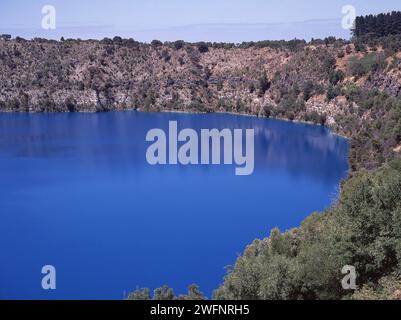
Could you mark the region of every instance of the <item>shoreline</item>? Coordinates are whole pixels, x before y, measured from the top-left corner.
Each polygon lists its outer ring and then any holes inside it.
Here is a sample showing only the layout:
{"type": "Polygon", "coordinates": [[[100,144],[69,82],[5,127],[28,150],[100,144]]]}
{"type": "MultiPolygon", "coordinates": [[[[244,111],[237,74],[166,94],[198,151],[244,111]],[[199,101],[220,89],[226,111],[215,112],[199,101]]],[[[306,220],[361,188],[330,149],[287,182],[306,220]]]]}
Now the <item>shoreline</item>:
{"type": "Polygon", "coordinates": [[[138,109],[128,109],[126,110],[99,111],[83,111],[65,112],[61,111],[49,112],[24,111],[20,112],[10,111],[6,111],[0,110],[0,114],[12,114],[10,113],[19,114],[75,114],[73,113],[82,114],[95,114],[97,113],[104,114],[116,112],[117,113],[131,112],[152,113],[166,113],[189,114],[223,114],[237,116],[252,117],[260,119],[269,119],[288,122],[298,124],[304,124],[322,127],[330,131],[331,134],[338,136],[347,140],[351,138],[344,135],[334,131],[331,127],[315,123],[314,122],[297,119],[291,120],[286,118],[274,117],[268,117],[261,115],[223,111],[204,112],[200,111],[169,110],[151,111],[145,111],[138,109]]]}

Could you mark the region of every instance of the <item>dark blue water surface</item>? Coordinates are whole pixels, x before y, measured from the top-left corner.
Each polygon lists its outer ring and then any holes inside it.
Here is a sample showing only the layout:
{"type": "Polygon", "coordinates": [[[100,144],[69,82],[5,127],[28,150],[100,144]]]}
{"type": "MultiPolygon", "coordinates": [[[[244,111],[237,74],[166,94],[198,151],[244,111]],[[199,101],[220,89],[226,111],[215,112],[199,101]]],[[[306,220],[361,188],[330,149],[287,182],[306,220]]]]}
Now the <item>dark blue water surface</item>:
{"type": "Polygon", "coordinates": [[[148,287],[152,289],[167,284],[175,289],[176,294],[185,293],[188,284],[197,283],[208,296],[221,282],[225,273],[225,266],[233,264],[238,254],[254,239],[268,236],[269,230],[277,226],[283,230],[298,226],[303,219],[313,211],[323,210],[335,199],[340,181],[347,173],[347,141],[321,127],[280,121],[219,114],[198,115],[180,114],[153,114],[128,112],[96,114],[0,114],[0,299],[122,299],[126,293],[137,288],[148,287]],[[167,131],[169,120],[177,120],[179,129],[224,128],[255,128],[255,170],[252,176],[235,176],[234,166],[150,166],[146,161],[145,153],[149,144],[145,140],[147,130],[154,128],[163,128],[167,131]],[[43,265],[54,265],[57,271],[57,290],[45,291],[41,286],[43,265]]]}

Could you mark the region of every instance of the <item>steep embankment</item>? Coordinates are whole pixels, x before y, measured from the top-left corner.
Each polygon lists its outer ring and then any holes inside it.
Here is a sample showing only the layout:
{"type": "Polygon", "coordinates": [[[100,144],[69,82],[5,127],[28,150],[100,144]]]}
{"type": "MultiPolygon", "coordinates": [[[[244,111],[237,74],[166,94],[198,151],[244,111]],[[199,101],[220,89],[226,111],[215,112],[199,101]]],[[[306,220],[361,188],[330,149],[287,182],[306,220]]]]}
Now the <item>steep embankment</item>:
{"type": "Polygon", "coordinates": [[[267,42],[237,46],[228,44],[188,44],[178,41],[174,43],[162,44],[156,41],[150,45],[117,38],[113,40],[91,41],[69,40],[57,42],[40,39],[28,41],[19,38],[12,40],[0,40],[0,111],[52,112],[130,110],[154,111],[179,110],[198,112],[233,112],[314,122],[327,125],[337,132],[351,138],[355,153],[351,152],[351,164],[355,170],[360,166],[373,168],[397,153],[401,140],[399,106],[401,91],[401,51],[389,46],[387,42],[368,45],[356,45],[337,40],[317,41],[307,44],[301,41],[285,42],[267,42]],[[383,159],[377,159],[377,148],[382,149],[383,159]]]}
{"type": "Polygon", "coordinates": [[[273,230],[268,238],[254,241],[237,260],[226,276],[223,283],[215,292],[215,299],[361,299],[401,299],[401,158],[385,164],[379,169],[371,171],[362,170],[344,183],[338,203],[321,214],[311,214],[298,228],[282,233],[277,229],[273,230]],[[343,266],[355,267],[357,288],[342,287],[342,280],[349,270],[343,266]]]}

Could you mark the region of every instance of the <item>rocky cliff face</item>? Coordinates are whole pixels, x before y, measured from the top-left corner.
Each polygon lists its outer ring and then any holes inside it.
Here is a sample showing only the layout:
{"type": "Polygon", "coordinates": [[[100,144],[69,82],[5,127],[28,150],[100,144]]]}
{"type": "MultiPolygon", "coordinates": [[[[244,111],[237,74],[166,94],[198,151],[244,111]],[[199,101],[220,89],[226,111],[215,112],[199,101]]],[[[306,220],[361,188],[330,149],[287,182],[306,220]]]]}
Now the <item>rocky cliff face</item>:
{"type": "MultiPolygon", "coordinates": [[[[206,111],[231,111],[260,115],[265,113],[264,107],[276,107],[289,96],[299,104],[306,104],[294,111],[294,118],[302,119],[308,111],[317,111],[331,117],[344,111],[344,102],[341,97],[336,101],[328,101],[325,97],[328,86],[346,80],[335,73],[341,71],[347,76],[347,62],[351,57],[364,55],[350,47],[331,45],[306,45],[294,50],[283,48],[208,48],[201,50],[198,46],[187,44],[178,49],[172,45],[148,45],[135,42],[69,41],[60,42],[39,40],[33,41],[1,40],[0,45],[0,102],[2,111],[98,111],[134,109],[150,111],[171,110],[206,111]],[[343,53],[345,57],[338,58],[343,53]]],[[[396,96],[400,96],[401,80],[398,60],[397,68],[372,74],[369,78],[359,79],[358,85],[378,88],[396,96]]]]}
{"type": "MultiPolygon", "coordinates": [[[[97,41],[70,40],[57,42],[40,39],[28,41],[19,38],[12,40],[0,39],[0,111],[57,112],[72,112],[79,111],[96,112],[116,110],[216,112],[231,112],[307,121],[328,125],[337,132],[350,136],[360,127],[360,121],[373,121],[383,116],[378,105],[375,110],[369,106],[361,108],[359,104],[362,94],[355,91],[377,92],[401,101],[401,51],[387,52],[382,46],[357,48],[353,44],[340,41],[300,44],[292,46],[239,46],[174,43],[168,44],[155,43],[151,45],[120,39],[97,41]]],[[[396,148],[399,143],[397,134],[387,148],[396,148]]]]}

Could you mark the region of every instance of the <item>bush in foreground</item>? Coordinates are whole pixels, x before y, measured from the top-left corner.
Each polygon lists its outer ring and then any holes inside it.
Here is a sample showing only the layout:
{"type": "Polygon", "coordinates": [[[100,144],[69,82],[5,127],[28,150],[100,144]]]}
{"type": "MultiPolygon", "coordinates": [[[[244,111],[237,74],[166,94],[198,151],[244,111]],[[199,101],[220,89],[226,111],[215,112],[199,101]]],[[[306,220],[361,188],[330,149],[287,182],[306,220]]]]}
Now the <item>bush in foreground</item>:
{"type": "Polygon", "coordinates": [[[306,219],[299,228],[282,233],[275,229],[267,239],[254,241],[237,260],[234,266],[228,273],[223,283],[214,293],[215,299],[332,299],[377,297],[389,299],[396,297],[400,288],[401,252],[401,159],[397,159],[374,171],[360,171],[343,184],[339,203],[322,214],[315,213],[306,219]],[[341,281],[344,276],[341,271],[346,264],[356,267],[358,291],[347,291],[342,288],[341,281]]]}

